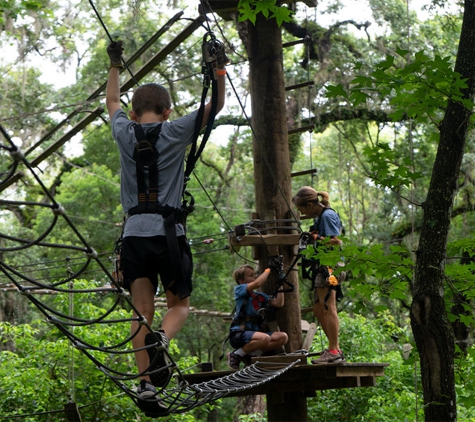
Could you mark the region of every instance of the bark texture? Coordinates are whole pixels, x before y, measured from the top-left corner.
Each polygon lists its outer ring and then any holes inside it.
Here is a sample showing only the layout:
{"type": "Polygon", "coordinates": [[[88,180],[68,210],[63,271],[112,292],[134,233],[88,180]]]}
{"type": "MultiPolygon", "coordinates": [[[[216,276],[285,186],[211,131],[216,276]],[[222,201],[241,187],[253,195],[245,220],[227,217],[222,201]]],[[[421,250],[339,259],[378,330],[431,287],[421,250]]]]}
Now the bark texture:
{"type": "MultiPolygon", "coordinates": [[[[267,220],[288,218],[291,207],[291,174],[287,127],[286,101],[283,65],[283,56],[281,30],[274,19],[267,20],[259,14],[255,25],[249,22],[240,25],[240,36],[246,47],[249,59],[250,85],[252,112],[253,149],[256,207],[259,218],[267,220]]],[[[296,271],[292,271],[287,278],[295,287],[294,293],[285,293],[285,306],[277,312],[277,319],[281,330],[288,334],[289,340],[285,350],[290,351],[299,349],[302,343],[301,322],[298,283],[298,275],[296,271]]],[[[295,255],[293,247],[269,247],[265,246],[259,247],[259,259],[261,272],[267,267],[269,255],[283,255],[286,266],[293,261],[295,255]]],[[[271,282],[264,286],[264,292],[273,293],[276,288],[271,282]]]]}
{"type": "MultiPolygon", "coordinates": [[[[427,198],[423,206],[424,216],[417,256],[411,316],[411,323],[415,340],[420,356],[421,371],[425,408],[425,421],[457,421],[454,369],[454,335],[446,314],[444,296],[444,276],[446,245],[454,197],[458,187],[457,182],[464,151],[470,115],[472,111],[453,101],[449,101],[444,118],[440,128],[440,141],[427,198]]],[[[458,52],[456,61],[455,70],[467,79],[468,87],[463,94],[466,99],[472,99],[475,91],[475,49],[475,0],[465,0],[465,8],[458,52]]]]}

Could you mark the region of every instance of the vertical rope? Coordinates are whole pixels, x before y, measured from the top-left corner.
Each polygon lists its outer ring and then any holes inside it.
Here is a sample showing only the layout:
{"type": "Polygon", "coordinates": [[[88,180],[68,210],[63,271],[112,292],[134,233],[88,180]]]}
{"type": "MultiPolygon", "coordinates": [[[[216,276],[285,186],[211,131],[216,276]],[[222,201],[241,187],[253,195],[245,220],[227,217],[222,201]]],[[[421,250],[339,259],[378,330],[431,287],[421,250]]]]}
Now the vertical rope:
{"type": "MultiPolygon", "coordinates": [[[[306,42],[306,48],[307,70],[306,68],[307,76],[307,81],[311,80],[310,79],[310,68],[309,64],[310,60],[310,56],[309,52],[311,44],[308,42],[306,42]]],[[[309,131],[309,159],[310,169],[313,169],[312,146],[312,131],[309,131]]],[[[311,86],[309,86],[307,93],[307,105],[309,123],[311,118],[310,103],[311,86]]],[[[306,37],[310,36],[309,35],[309,28],[308,23],[309,19],[308,14],[308,5],[306,8],[306,37]]],[[[311,181],[310,186],[314,187],[313,186],[314,180],[314,175],[315,174],[311,173],[311,181]]]]}
{"type": "MultiPolygon", "coordinates": [[[[96,16],[110,41],[112,42],[114,41],[103,21],[96,8],[92,0],[88,0],[92,8],[96,15],[96,16]]],[[[131,76],[132,79],[137,86],[139,86],[139,84],[134,75],[128,66],[124,58],[122,56],[122,61],[125,67],[131,76]]]]}
{"type": "MultiPolygon", "coordinates": [[[[72,342],[68,342],[68,376],[69,388],[70,402],[75,402],[75,384],[74,361],[74,348],[72,342]]],[[[74,287],[74,282],[72,279],[69,283],[70,292],[68,293],[69,311],[69,316],[71,320],[74,315],[74,300],[72,291],[74,287]]],[[[69,276],[73,274],[73,272],[70,266],[70,258],[68,257],[66,258],[67,266],[67,272],[69,276]]],[[[74,324],[71,328],[71,332],[74,333],[74,324]]]]}
{"type": "MultiPolygon", "coordinates": [[[[414,182],[412,182],[410,186],[411,212],[411,251],[415,250],[414,249],[415,237],[415,220],[414,197],[414,182]]],[[[415,172],[414,151],[413,138],[412,134],[413,130],[413,120],[409,118],[409,140],[410,156],[413,174],[415,172]]],[[[410,0],[406,0],[406,8],[407,30],[407,50],[410,51],[411,39],[410,7],[410,0]]],[[[418,386],[417,367],[417,363],[415,360],[414,365],[414,376],[415,398],[415,418],[416,422],[418,422],[418,386]]],[[[412,282],[414,286],[415,274],[413,271],[412,282]]],[[[408,55],[408,62],[410,58],[408,55]]]]}

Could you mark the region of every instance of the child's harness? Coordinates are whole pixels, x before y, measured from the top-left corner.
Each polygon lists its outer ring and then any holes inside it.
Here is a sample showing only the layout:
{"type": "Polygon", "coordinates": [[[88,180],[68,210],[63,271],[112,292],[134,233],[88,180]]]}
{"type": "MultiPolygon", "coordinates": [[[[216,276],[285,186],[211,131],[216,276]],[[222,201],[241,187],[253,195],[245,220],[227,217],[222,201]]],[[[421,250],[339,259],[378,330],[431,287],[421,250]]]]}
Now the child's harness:
{"type": "MultiPolygon", "coordinates": [[[[185,188],[210,135],[216,115],[218,94],[216,68],[216,59],[217,49],[221,48],[221,43],[217,40],[212,32],[207,32],[203,39],[203,65],[202,70],[204,77],[202,96],[196,119],[193,140],[186,162],[182,195],[182,204],[180,208],[175,208],[168,205],[163,205],[158,202],[158,173],[157,162],[159,155],[156,145],[159,138],[162,124],[146,134],[139,124],[134,125],[135,136],[137,141],[133,156],[136,166],[138,197],[138,205],[127,211],[127,217],[137,214],[149,213],[162,215],[164,219],[164,224],[171,263],[173,267],[179,297],[186,297],[190,294],[183,281],[184,277],[175,225],[181,223],[186,231],[186,220],[188,216],[194,209],[194,198],[185,188]],[[212,88],[211,107],[205,131],[199,146],[197,141],[201,130],[207,94],[210,84],[212,88]]],[[[120,253],[122,238],[122,233],[115,245],[116,260],[114,278],[119,285],[123,282],[120,268],[120,253]]]]}
{"type": "Polygon", "coordinates": [[[138,205],[128,210],[127,217],[138,214],[158,214],[163,216],[168,249],[177,285],[178,293],[181,297],[185,297],[189,295],[188,289],[185,286],[180,248],[179,248],[175,225],[181,223],[185,226],[187,215],[194,210],[185,204],[184,200],[180,208],[175,208],[168,205],[163,205],[158,202],[158,194],[159,178],[157,164],[159,153],[156,147],[162,126],[161,123],[154,129],[146,134],[141,125],[135,123],[134,128],[137,143],[134,150],[133,158],[136,164],[136,169],[138,196],[138,205]]]}
{"type": "Polygon", "coordinates": [[[239,326],[239,329],[244,331],[246,328],[246,323],[251,322],[252,324],[256,324],[261,330],[265,317],[265,311],[264,302],[266,302],[266,298],[262,295],[252,291],[248,292],[248,296],[244,298],[239,311],[234,318],[232,322],[231,327],[239,326]],[[257,312],[252,315],[248,315],[247,311],[248,307],[248,302],[251,298],[253,309],[257,312]]]}

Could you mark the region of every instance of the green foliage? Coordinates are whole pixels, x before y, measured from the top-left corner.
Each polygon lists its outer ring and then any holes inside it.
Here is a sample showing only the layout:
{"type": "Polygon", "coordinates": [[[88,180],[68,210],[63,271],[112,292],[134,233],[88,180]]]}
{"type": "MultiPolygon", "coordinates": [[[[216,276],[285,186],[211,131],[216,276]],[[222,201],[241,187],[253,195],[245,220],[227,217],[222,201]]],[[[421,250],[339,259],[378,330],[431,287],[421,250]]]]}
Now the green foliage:
{"type": "Polygon", "coordinates": [[[8,20],[13,20],[15,21],[30,15],[42,17],[52,16],[52,11],[50,7],[50,0],[22,0],[18,1],[12,0],[0,0],[0,9],[3,12],[0,16],[0,25],[6,25],[7,29],[11,26],[8,24],[8,20]]]}
{"type": "MultiPolygon", "coordinates": [[[[445,108],[448,99],[457,102],[472,110],[473,102],[464,98],[462,91],[467,87],[466,81],[454,70],[450,57],[443,58],[437,55],[433,58],[429,57],[424,51],[420,51],[410,58],[408,50],[396,49],[396,55],[387,55],[385,59],[376,64],[374,70],[370,71],[368,75],[357,76],[352,82],[352,86],[347,94],[341,85],[329,88],[328,97],[341,96],[349,101],[353,107],[357,107],[376,98],[387,101],[392,106],[390,116],[395,121],[399,121],[405,118],[410,118],[419,123],[426,123],[429,119],[436,124],[440,122],[442,116],[441,110],[445,108]]],[[[363,65],[360,63],[356,68],[361,70],[363,65]]]]}
{"type": "Polygon", "coordinates": [[[381,187],[396,188],[403,186],[409,187],[422,176],[422,172],[413,172],[413,162],[410,157],[400,157],[397,151],[393,150],[387,143],[378,143],[377,145],[371,146],[367,146],[363,148],[363,154],[371,165],[371,179],[381,187]]]}
{"type": "Polygon", "coordinates": [[[291,22],[292,11],[285,7],[277,5],[277,0],[239,0],[238,9],[240,14],[239,17],[239,21],[249,20],[255,25],[257,16],[260,12],[267,19],[275,18],[279,27],[284,22],[291,22]]]}
{"type": "MultiPolygon", "coordinates": [[[[140,413],[142,420],[148,420],[127,396],[84,354],[75,349],[64,336],[55,329],[51,330],[43,319],[33,321],[29,324],[14,325],[4,322],[0,323],[0,345],[14,344],[13,351],[0,351],[0,388],[3,398],[0,404],[0,420],[18,415],[25,415],[23,420],[30,422],[49,419],[38,419],[41,412],[56,413],[56,421],[67,421],[63,408],[66,403],[72,400],[78,404],[83,420],[113,421],[118,420],[135,420],[140,413]],[[41,386],[31,381],[41,379],[41,386]]],[[[116,307],[101,324],[77,326],[71,329],[84,343],[104,347],[122,342],[129,333],[130,328],[128,322],[105,323],[111,320],[126,321],[131,312],[116,307]]],[[[71,297],[68,293],[55,295],[50,305],[58,312],[68,314],[69,309],[74,309],[74,315],[86,321],[106,315],[111,305],[103,294],[76,294],[71,297]]],[[[92,355],[101,362],[119,372],[136,373],[135,359],[132,353],[112,355],[91,351],[92,355]]],[[[176,341],[172,340],[170,344],[170,351],[182,371],[197,364],[197,356],[191,356],[180,358],[181,352],[176,341]]],[[[78,290],[98,287],[96,283],[77,280],[74,285],[78,290]]],[[[170,416],[169,421],[188,421],[195,420],[192,411],[185,415],[170,416]]],[[[126,344],[122,349],[130,351],[130,345],[126,344]]]]}
{"type": "Polygon", "coordinates": [[[240,422],[267,422],[267,420],[266,416],[259,413],[253,413],[251,414],[243,415],[239,415],[238,420],[240,422]]]}
{"type": "MultiPolygon", "coordinates": [[[[317,397],[308,400],[309,420],[318,420],[335,421],[340,420],[363,421],[372,420],[393,422],[395,414],[398,420],[415,420],[415,410],[417,402],[419,409],[419,419],[422,415],[422,398],[415,393],[413,368],[405,364],[400,352],[398,345],[407,339],[409,328],[409,321],[404,321],[404,327],[398,327],[390,313],[381,313],[374,321],[360,316],[352,316],[340,312],[340,345],[345,354],[345,358],[350,362],[376,362],[389,364],[385,369],[385,376],[376,378],[377,387],[367,388],[358,388],[335,390],[325,390],[317,393],[317,397]],[[399,342],[395,343],[391,336],[394,336],[394,329],[399,336],[399,342]]],[[[315,350],[322,350],[317,346],[314,341],[315,350]]]]}
{"type": "MultiPolygon", "coordinates": [[[[370,245],[362,247],[349,241],[345,241],[343,250],[325,248],[320,246],[315,250],[311,245],[302,253],[308,258],[318,259],[322,265],[328,265],[334,267],[336,262],[340,261],[343,254],[345,262],[344,270],[351,275],[349,296],[360,298],[354,305],[356,311],[366,306],[376,306],[376,310],[381,311],[388,307],[379,300],[385,297],[398,300],[406,300],[410,299],[409,283],[412,278],[414,264],[405,247],[392,245],[386,248],[381,244],[370,245]]],[[[340,272],[336,269],[335,274],[340,272]]]]}
{"type": "MultiPolygon", "coordinates": [[[[415,419],[415,403],[422,407],[413,387],[419,378],[415,356],[402,363],[399,342],[411,343],[407,320],[413,265],[412,257],[422,212],[418,205],[424,202],[438,141],[438,127],[448,100],[459,101],[466,82],[450,69],[456,52],[461,19],[440,14],[420,23],[401,1],[370,0],[379,35],[367,31],[362,38],[350,30],[352,24],[322,26],[291,13],[275,1],[240,0],[240,19],[255,23],[259,15],[283,25],[289,21],[310,32],[313,51],[300,46],[283,50],[286,85],[313,79],[315,90],[288,92],[288,103],[296,101],[295,123],[316,122],[318,134],[294,136],[291,145],[295,171],[316,167],[318,173],[293,180],[293,190],[305,184],[330,192],[332,205],[341,215],[347,228],[343,251],[320,251],[318,257],[332,265],[344,255],[349,278],[341,308],[363,314],[349,319],[342,315],[342,346],[350,361],[383,361],[391,363],[376,388],[321,392],[313,420],[374,420],[415,419]],[[361,112],[359,121],[350,120],[352,111],[361,112]],[[407,235],[415,227],[414,240],[407,235]]],[[[2,79],[1,116],[26,116],[7,120],[5,125],[29,147],[71,111],[106,80],[108,70],[105,50],[108,40],[88,3],[8,2],[1,3],[4,34],[2,45],[18,45],[19,55],[4,55],[8,63],[2,79]],[[40,83],[39,55],[51,65],[65,68],[74,62],[77,81],[62,90],[40,83]],[[38,113],[45,109],[59,107],[64,114],[38,113]]],[[[192,178],[189,186],[198,204],[187,225],[195,260],[193,307],[202,310],[232,312],[232,269],[252,258],[250,247],[231,254],[226,240],[229,229],[248,220],[255,208],[251,130],[237,127],[228,141],[208,145],[196,171],[207,192],[192,178]],[[216,240],[208,246],[201,241],[210,236],[216,240]]],[[[118,196],[119,166],[118,153],[106,124],[83,132],[84,155],[65,167],[54,158],[43,164],[41,177],[55,190],[56,197],[92,246],[100,252],[110,252],[119,233],[122,216],[118,196]]],[[[62,408],[69,398],[67,343],[57,331],[36,320],[36,309],[23,310],[21,301],[3,300],[15,309],[16,336],[4,336],[16,344],[14,352],[1,351],[0,388],[7,398],[0,406],[1,416],[62,408]],[[30,387],[31,380],[41,380],[42,389],[30,387]]],[[[474,159],[473,142],[469,139],[455,208],[460,205],[460,214],[454,212],[447,254],[445,297],[450,320],[473,326],[473,264],[459,265],[463,252],[473,254],[473,213],[469,198],[473,198],[474,159]],[[451,311],[461,294],[466,299],[459,314],[451,311]]],[[[144,82],[158,81],[170,88],[176,116],[194,110],[201,91],[199,45],[201,36],[198,30],[149,74],[144,82]]],[[[84,420],[137,420],[137,408],[83,356],[75,351],[77,404],[90,406],[82,412],[84,420]]],[[[126,58],[131,56],[175,11],[145,1],[126,3],[117,0],[96,5],[111,34],[124,40],[126,58]]],[[[199,361],[211,361],[218,370],[226,366],[218,359],[229,324],[220,317],[197,315],[191,315],[172,347],[181,369],[190,371],[199,361]]],[[[83,262],[74,252],[45,251],[35,247],[16,253],[9,264],[26,275],[49,281],[59,279],[83,262]]],[[[2,210],[2,233],[30,239],[46,230],[52,218],[51,211],[26,206],[14,211],[2,210]]],[[[467,357],[461,358],[456,365],[459,419],[473,419],[473,348],[469,348],[467,357]]],[[[235,48],[229,72],[243,99],[247,95],[246,60],[236,59],[243,49],[233,23],[218,22],[227,45],[235,48]]],[[[207,420],[209,412],[218,412],[221,422],[232,413],[235,399],[227,399],[182,415],[173,415],[174,420],[207,420]]],[[[100,315],[110,304],[100,296],[76,294],[73,305],[84,315],[100,315]]],[[[189,23],[184,19],[165,33],[131,68],[135,72],[189,23]]],[[[94,332],[81,328],[77,329],[98,344],[128,331],[125,326],[94,332]]],[[[12,194],[36,201],[42,194],[26,179],[12,194]]],[[[46,241],[71,242],[74,236],[63,221],[46,241]]],[[[64,295],[43,300],[67,313],[70,298],[64,295]]],[[[231,121],[241,113],[230,95],[228,112],[231,121]]],[[[335,1],[323,12],[319,7],[316,13],[338,12],[343,5],[335,1]]],[[[302,306],[311,304],[310,294],[302,289],[302,306]]],[[[67,129],[63,128],[39,149],[49,146],[67,129]]],[[[173,2],[177,10],[185,9],[187,2],[173,2]]],[[[284,32],[284,41],[294,41],[296,36],[284,32]]],[[[99,271],[89,276],[96,280],[104,275],[99,271]]],[[[121,360],[118,365],[133,366],[133,362],[121,360]]],[[[70,124],[85,116],[81,112],[70,124]]],[[[243,420],[260,417],[248,414],[243,420]]],[[[2,247],[12,242],[4,238],[2,247]]],[[[130,77],[124,71],[121,81],[130,77]]]]}
{"type": "MultiPolygon", "coordinates": [[[[58,421],[67,420],[62,407],[71,399],[72,388],[74,388],[76,401],[88,405],[81,409],[82,417],[91,420],[110,418],[126,419],[134,409],[133,403],[123,395],[118,396],[113,384],[82,354],[74,351],[74,358],[72,362],[71,347],[65,338],[57,337],[54,330],[51,335],[39,336],[39,332],[44,330],[42,321],[36,321],[31,325],[12,326],[7,323],[0,324],[0,337],[2,341],[13,340],[16,346],[14,352],[6,351],[0,352],[0,387],[4,398],[0,406],[0,414],[4,417],[22,414],[25,421],[38,421],[38,413],[56,411],[58,421]],[[74,379],[70,377],[68,365],[74,361],[74,379]],[[102,402],[101,406],[92,405],[97,401],[102,402]],[[40,384],[31,381],[35,380],[41,380],[40,384]]],[[[106,335],[116,337],[112,329],[106,335]]]]}
{"type": "MultiPolygon", "coordinates": [[[[118,176],[113,176],[110,170],[103,166],[93,165],[89,167],[71,169],[62,176],[62,183],[55,198],[65,210],[75,227],[79,230],[90,246],[100,253],[111,252],[115,241],[120,233],[120,228],[116,225],[122,221],[122,214],[119,202],[119,183],[118,176]]],[[[60,218],[56,225],[57,226],[51,238],[52,243],[80,243],[72,232],[68,223],[60,218]]],[[[52,224],[54,215],[50,209],[43,209],[36,214],[35,229],[37,234],[45,232],[50,224],[52,224]]],[[[64,251],[49,251],[49,258],[64,256],[64,251]]]]}

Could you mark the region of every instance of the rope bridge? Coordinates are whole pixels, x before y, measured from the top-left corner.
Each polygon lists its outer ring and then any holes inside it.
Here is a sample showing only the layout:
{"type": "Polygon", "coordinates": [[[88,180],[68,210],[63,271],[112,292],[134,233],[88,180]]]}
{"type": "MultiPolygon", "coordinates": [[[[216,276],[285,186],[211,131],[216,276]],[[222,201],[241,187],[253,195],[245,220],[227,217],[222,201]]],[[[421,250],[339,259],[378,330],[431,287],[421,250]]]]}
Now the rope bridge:
{"type": "MultiPolygon", "coordinates": [[[[35,168],[0,125],[4,140],[0,140],[0,191],[3,197],[19,197],[21,190],[11,186],[19,167],[28,174],[23,175],[29,190],[40,190],[44,196],[44,202],[33,202],[20,199],[0,199],[0,215],[5,219],[20,209],[29,213],[43,213],[41,233],[34,236],[27,229],[10,226],[7,233],[0,231],[0,271],[8,281],[3,286],[13,285],[37,307],[49,322],[68,338],[73,346],[85,355],[106,375],[136,403],[138,399],[136,385],[140,376],[149,374],[149,370],[139,374],[130,369],[135,367],[134,354],[137,350],[131,349],[131,340],[141,328],[152,332],[152,328],[134,307],[129,294],[116,282],[109,270],[112,266],[109,257],[101,258],[76,227],[64,208],[59,204],[43,183],[35,168]],[[43,258],[52,257],[62,257],[55,262],[63,263],[57,267],[45,268],[38,276],[32,268],[35,264],[41,265],[43,258]],[[103,282],[92,284],[81,279],[89,272],[99,269],[104,277],[103,282]],[[100,328],[107,324],[114,324],[118,338],[104,338],[100,336],[100,328]],[[90,308],[90,317],[86,318],[74,307],[84,303],[101,305],[90,308]],[[56,293],[52,300],[39,299],[45,292],[56,293]],[[130,333],[130,324],[134,319],[139,323],[137,331],[130,333]],[[137,316],[125,315],[124,307],[132,309],[137,316]],[[25,265],[25,257],[29,264],[25,265]]],[[[275,378],[292,367],[296,362],[288,364],[256,363],[242,370],[211,381],[190,385],[166,349],[162,349],[170,359],[173,377],[168,389],[159,391],[159,398],[167,408],[167,413],[181,413],[231,394],[258,386],[275,378]]]]}

